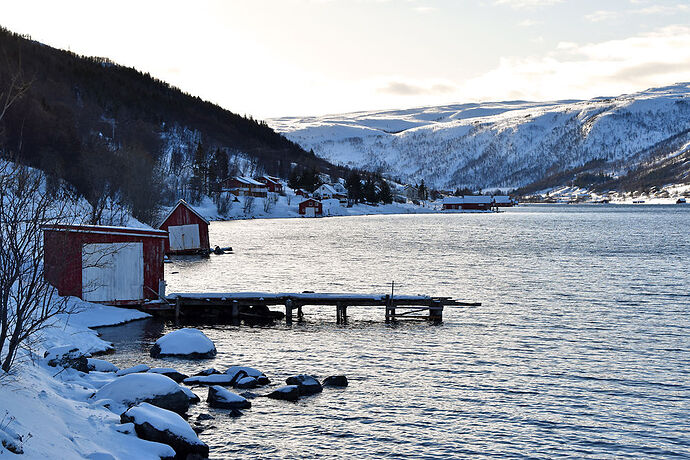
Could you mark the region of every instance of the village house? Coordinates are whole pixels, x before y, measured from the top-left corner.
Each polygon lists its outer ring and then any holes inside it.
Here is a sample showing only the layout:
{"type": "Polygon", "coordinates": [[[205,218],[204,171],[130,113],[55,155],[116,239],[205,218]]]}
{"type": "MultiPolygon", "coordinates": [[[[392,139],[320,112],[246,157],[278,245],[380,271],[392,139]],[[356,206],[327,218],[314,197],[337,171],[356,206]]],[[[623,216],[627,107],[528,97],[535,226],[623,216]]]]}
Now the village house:
{"type": "Polygon", "coordinates": [[[474,210],[489,211],[493,206],[493,200],[491,196],[472,196],[468,195],[466,196],[452,196],[443,198],[442,206],[442,210],[474,210]]]}
{"type": "Polygon", "coordinates": [[[410,200],[419,200],[419,190],[417,187],[410,185],[405,185],[404,188],[404,195],[410,200]]]}
{"type": "Polygon", "coordinates": [[[202,216],[195,210],[185,200],[179,200],[157,228],[168,232],[168,238],[165,243],[165,254],[195,254],[197,253],[206,254],[210,251],[209,232],[209,221],[202,216]]]}
{"type": "Polygon", "coordinates": [[[295,189],[295,195],[305,197],[305,198],[310,196],[310,194],[307,190],[299,188],[301,189],[295,189]]]}
{"type": "Polygon", "coordinates": [[[308,217],[315,217],[323,215],[323,207],[321,202],[313,198],[309,198],[299,203],[299,214],[308,217]]]}
{"type": "Polygon", "coordinates": [[[168,236],[166,231],[135,228],[82,225],[52,225],[43,227],[44,235],[44,278],[57,289],[60,296],[75,296],[87,301],[118,305],[123,304],[140,304],[149,300],[156,300],[165,295],[164,268],[164,248],[168,236]]]}
{"type": "Polygon", "coordinates": [[[347,190],[343,185],[338,183],[333,185],[329,184],[324,184],[317,188],[313,194],[315,198],[322,199],[337,199],[342,204],[347,204],[347,190]]]}
{"type": "Polygon", "coordinates": [[[497,207],[511,207],[515,205],[515,202],[508,196],[499,195],[495,195],[494,197],[493,195],[494,205],[497,207]]]}
{"type": "Polygon", "coordinates": [[[267,187],[268,192],[282,194],[283,192],[283,186],[279,178],[274,177],[265,175],[255,179],[259,182],[263,183],[267,187]]]}
{"type": "Polygon", "coordinates": [[[268,190],[265,184],[251,178],[243,176],[236,176],[224,180],[222,183],[222,190],[229,192],[237,196],[267,197],[268,190]]]}

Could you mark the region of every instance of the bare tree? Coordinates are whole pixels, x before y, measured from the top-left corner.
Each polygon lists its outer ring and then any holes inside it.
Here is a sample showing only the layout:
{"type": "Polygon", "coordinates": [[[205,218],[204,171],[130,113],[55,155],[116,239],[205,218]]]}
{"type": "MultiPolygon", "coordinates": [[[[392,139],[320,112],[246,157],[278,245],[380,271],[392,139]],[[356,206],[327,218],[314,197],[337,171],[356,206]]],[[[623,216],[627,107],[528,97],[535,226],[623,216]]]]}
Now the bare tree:
{"type": "Polygon", "coordinates": [[[248,215],[252,213],[254,202],[254,197],[252,196],[245,196],[244,198],[243,207],[243,211],[244,215],[248,215]]]}
{"type": "Polygon", "coordinates": [[[27,167],[3,161],[0,166],[0,367],[6,372],[11,369],[19,349],[31,339],[36,333],[50,324],[50,319],[61,313],[67,312],[66,300],[57,296],[56,289],[45,280],[43,269],[44,252],[41,226],[71,220],[66,209],[77,209],[66,192],[54,198],[45,193],[45,181],[40,173],[27,167]]]}

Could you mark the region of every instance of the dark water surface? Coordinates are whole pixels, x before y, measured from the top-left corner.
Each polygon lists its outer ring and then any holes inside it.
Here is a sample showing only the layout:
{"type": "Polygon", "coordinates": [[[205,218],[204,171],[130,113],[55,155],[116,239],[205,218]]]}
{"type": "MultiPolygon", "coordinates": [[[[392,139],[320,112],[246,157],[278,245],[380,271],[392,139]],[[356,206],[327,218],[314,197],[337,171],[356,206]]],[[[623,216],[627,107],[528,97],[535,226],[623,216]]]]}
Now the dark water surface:
{"type": "MultiPolygon", "coordinates": [[[[440,327],[423,323],[384,325],[384,311],[350,307],[351,324],[336,327],[334,308],[305,307],[306,323],[286,327],[282,322],[270,327],[223,326],[201,328],[215,341],[219,354],[213,361],[153,360],[148,355],[149,344],[171,327],[149,320],[100,330],[120,351],[111,359],[120,366],[142,362],[192,372],[211,366],[221,369],[238,364],[260,368],[277,384],[294,373],[309,372],[321,378],[340,372],[351,378],[346,390],[328,390],[294,404],[260,398],[237,420],[203,402],[194,407],[190,421],[202,412],[213,414],[215,427],[201,434],[215,458],[317,458],[321,457],[454,458],[690,458],[690,276],[690,206],[530,206],[495,214],[420,215],[238,221],[211,224],[211,244],[234,246],[235,254],[201,259],[179,259],[165,267],[169,292],[304,291],[388,293],[393,279],[398,293],[444,295],[483,304],[476,308],[447,307],[440,327]]],[[[206,389],[194,390],[205,400],[206,389]]]]}

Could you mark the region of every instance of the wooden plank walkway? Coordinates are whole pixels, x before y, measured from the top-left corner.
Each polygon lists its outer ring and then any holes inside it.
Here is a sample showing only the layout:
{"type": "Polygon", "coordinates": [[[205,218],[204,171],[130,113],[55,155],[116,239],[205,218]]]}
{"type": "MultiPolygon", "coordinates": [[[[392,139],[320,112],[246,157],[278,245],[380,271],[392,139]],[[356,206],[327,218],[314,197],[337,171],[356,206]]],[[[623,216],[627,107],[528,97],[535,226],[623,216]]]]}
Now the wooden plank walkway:
{"type": "Polygon", "coordinates": [[[442,321],[444,306],[452,305],[465,306],[479,306],[481,303],[462,302],[446,297],[399,295],[328,293],[314,293],[310,292],[294,293],[240,292],[242,293],[173,293],[167,296],[164,302],[144,306],[144,310],[154,312],[174,312],[177,319],[182,315],[194,316],[195,311],[215,312],[234,319],[246,314],[247,307],[264,308],[266,312],[269,306],[284,306],[286,323],[290,325],[296,312],[297,319],[303,318],[303,306],[335,306],[337,324],[348,323],[348,307],[385,308],[385,322],[395,321],[399,319],[420,319],[434,321],[442,321]]]}

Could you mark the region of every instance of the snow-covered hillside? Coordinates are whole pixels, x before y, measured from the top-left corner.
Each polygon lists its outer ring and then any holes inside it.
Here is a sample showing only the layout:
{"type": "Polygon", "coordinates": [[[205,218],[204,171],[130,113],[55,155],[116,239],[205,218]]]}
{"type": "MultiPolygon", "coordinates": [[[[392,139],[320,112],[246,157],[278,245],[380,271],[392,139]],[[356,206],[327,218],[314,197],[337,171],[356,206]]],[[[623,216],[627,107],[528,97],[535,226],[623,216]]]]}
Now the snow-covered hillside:
{"type": "Polygon", "coordinates": [[[651,156],[656,158],[677,155],[687,150],[690,143],[690,82],[612,98],[598,98],[587,101],[473,103],[403,110],[355,113],[304,118],[281,118],[269,120],[270,126],[303,147],[332,162],[388,173],[410,182],[417,182],[422,179],[428,184],[445,189],[467,186],[474,188],[516,188],[542,179],[549,174],[579,167],[593,160],[605,160],[605,171],[618,176],[651,156]]]}

